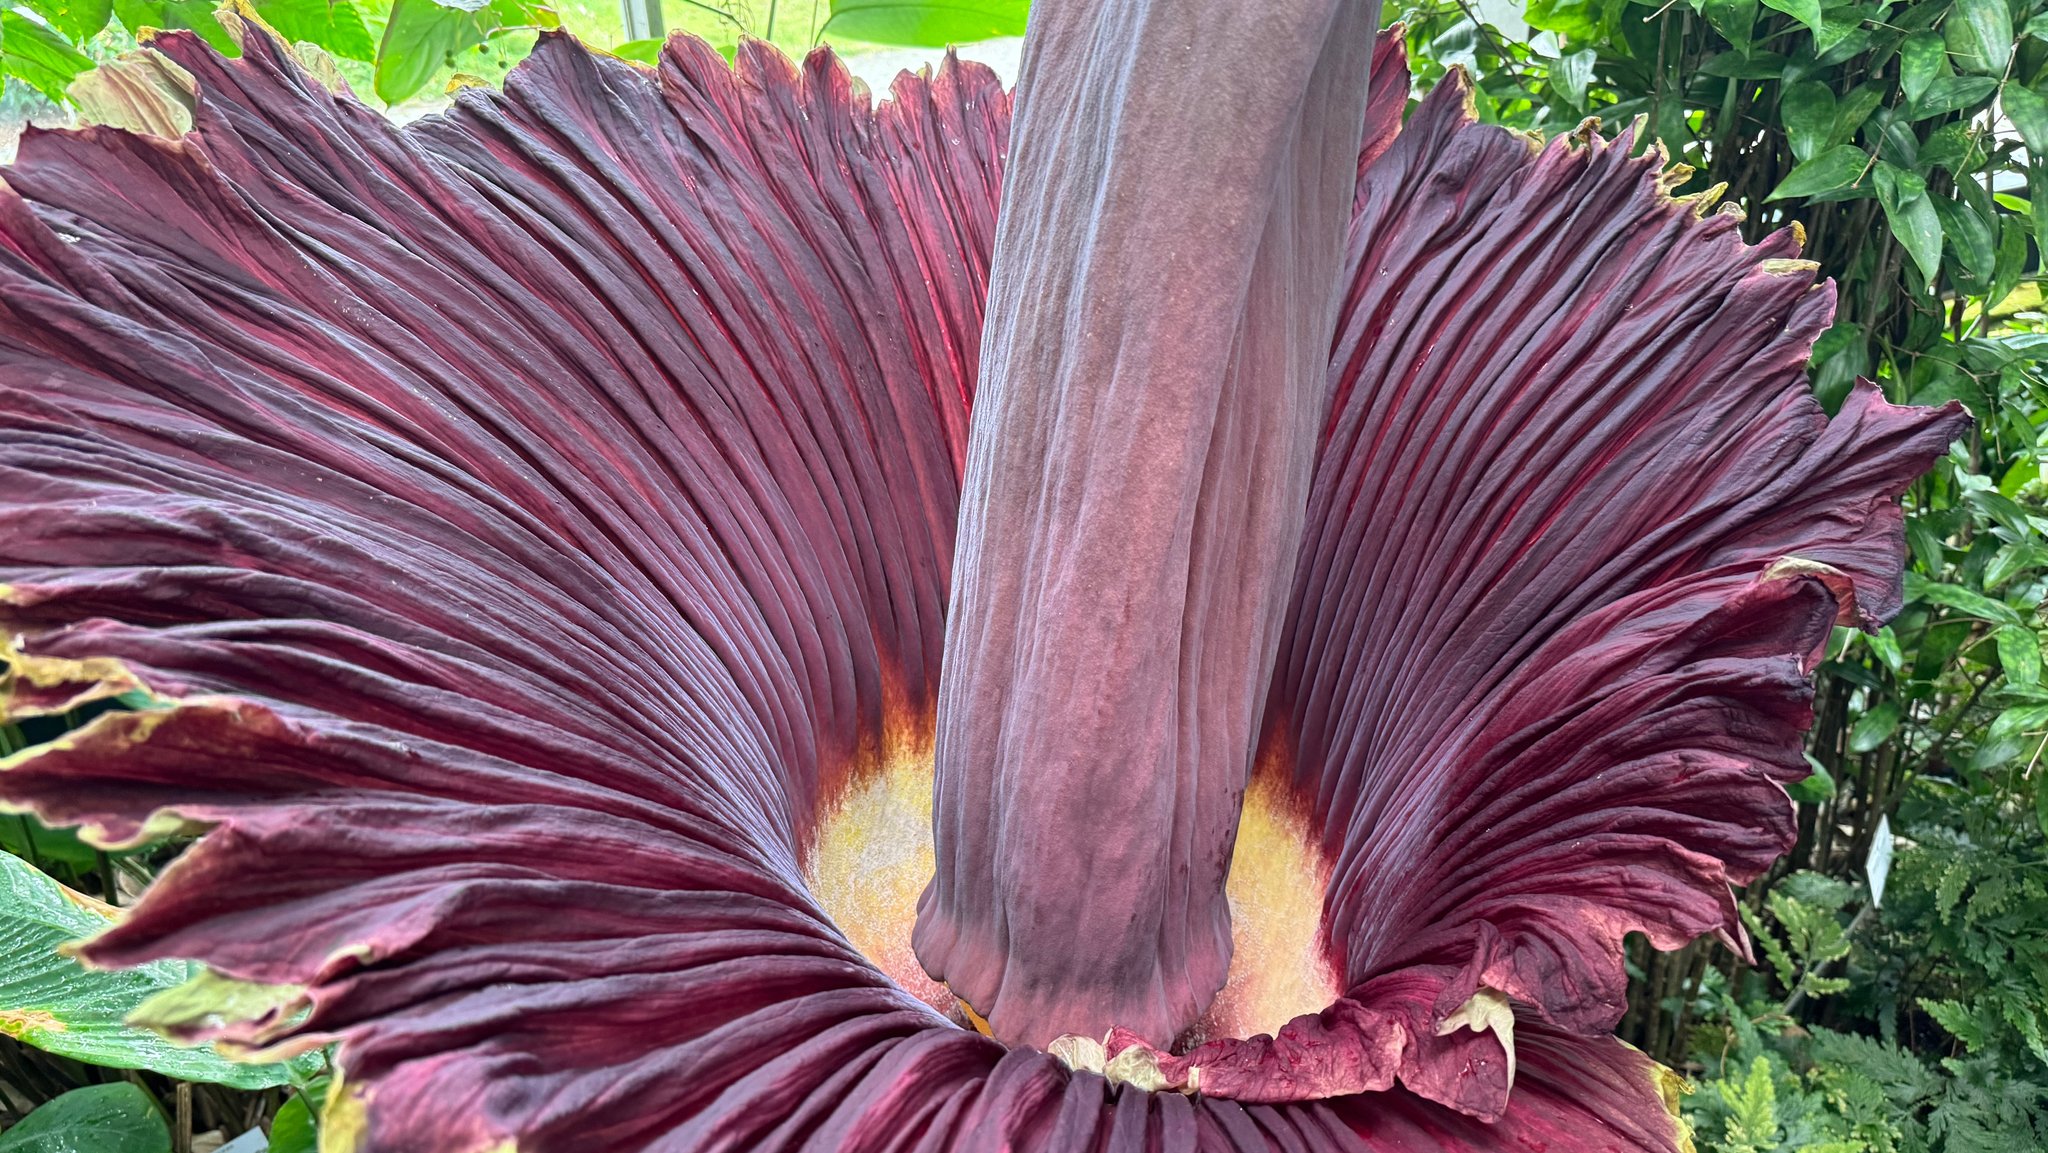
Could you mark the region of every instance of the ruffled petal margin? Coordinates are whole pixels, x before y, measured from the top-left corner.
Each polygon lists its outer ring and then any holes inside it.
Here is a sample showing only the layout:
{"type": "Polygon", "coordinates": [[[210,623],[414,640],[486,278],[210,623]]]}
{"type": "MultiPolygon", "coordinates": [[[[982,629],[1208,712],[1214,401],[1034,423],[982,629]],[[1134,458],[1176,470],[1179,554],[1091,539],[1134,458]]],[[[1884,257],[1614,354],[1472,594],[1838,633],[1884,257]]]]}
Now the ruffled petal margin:
{"type": "Polygon", "coordinates": [[[1794,810],[1782,786],[1803,777],[1812,672],[1836,623],[1875,627],[1899,610],[1904,546],[1898,495],[1966,426],[1961,408],[1899,409],[1864,383],[1831,421],[1810,395],[1804,370],[1811,344],[1832,317],[1832,285],[1815,285],[1792,228],[1751,246],[1705,198],[1673,199],[1660,151],[1586,129],[1543,146],[1474,120],[1455,70],[1364,174],[1350,250],[1354,274],[1332,359],[1333,402],[1260,764],[1291,787],[1323,836],[1327,949],[1346,995],[1328,1010],[1251,1041],[1223,1039],[1160,1062],[1168,1081],[1272,1101],[1399,1084],[1466,1115],[1515,1124],[1530,1071],[1528,1041],[1538,1027],[1590,1039],[1609,1032],[1625,1010],[1624,935],[1638,931],[1666,950],[1708,933],[1746,949],[1729,886],[1752,880],[1794,842],[1794,810]]]}
{"type": "Polygon", "coordinates": [[[1666,1076],[1602,1032],[1619,1012],[1621,934],[1639,928],[1661,946],[1732,926],[1727,890],[1785,847],[1810,658],[1836,618],[1880,619],[1898,603],[1898,490],[1957,429],[1957,415],[1893,409],[1865,390],[1831,423],[1806,398],[1800,365],[1829,308],[1785,236],[1754,248],[1664,193],[1653,162],[1590,138],[1541,150],[1470,120],[1451,81],[1388,143],[1401,86],[1377,82],[1333,395],[1262,758],[1314,811],[1331,862],[1327,934],[1349,997],[1274,1037],[1184,1055],[1203,1093],[1145,1092],[955,1027],[877,972],[806,893],[801,858],[823,797],[927,740],[1009,102],[990,75],[965,65],[902,81],[877,110],[825,54],[797,69],[755,46],[731,70],[705,45],[674,40],[652,74],[548,36],[501,94],[468,90],[449,114],[403,129],[313,82],[257,30],[232,64],[180,33],[158,45],[193,81],[192,132],[174,141],[99,129],[30,135],[0,201],[0,624],[21,635],[5,699],[21,715],[108,696],[139,704],[0,764],[0,798],[111,842],[210,828],[128,919],[84,949],[96,964],[200,958],[238,1013],[164,1006],[162,1026],[260,1051],[341,1042],[327,1139],[360,1151],[907,1149],[1673,1150],[1666,1076]]]}

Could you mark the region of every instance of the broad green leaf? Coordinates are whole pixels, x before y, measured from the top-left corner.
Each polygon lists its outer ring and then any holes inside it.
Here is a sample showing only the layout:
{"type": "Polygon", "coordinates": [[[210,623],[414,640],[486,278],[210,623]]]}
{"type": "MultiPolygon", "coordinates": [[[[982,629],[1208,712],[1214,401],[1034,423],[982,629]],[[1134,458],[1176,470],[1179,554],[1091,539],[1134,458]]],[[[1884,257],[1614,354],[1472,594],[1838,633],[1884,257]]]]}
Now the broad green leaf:
{"type": "Polygon", "coordinates": [[[1965,614],[1987,622],[2024,627],[2025,623],[2014,609],[1983,594],[1955,585],[1931,581],[1909,572],[1905,579],[1907,599],[1955,609],[1965,614]]]}
{"type": "Polygon", "coordinates": [[[1947,239],[1963,268],[1980,281],[1989,281],[1995,269],[1997,242],[1991,223],[1969,205],[1961,201],[1942,196],[1930,197],[1947,239]]]}
{"type": "Polygon", "coordinates": [[[1943,125],[1931,133],[1920,149],[1916,166],[1922,173],[1938,166],[1958,175],[1971,172],[1983,164],[1985,157],[1983,134],[1966,122],[1958,121],[1943,125]]]}
{"type": "Polygon", "coordinates": [[[1805,26],[1817,36],[1824,32],[1822,6],[1820,0],[1762,0],[1765,6],[1793,17],[1805,26]]]}
{"type": "Polygon", "coordinates": [[[1913,103],[1911,115],[1915,121],[1974,107],[1989,98],[1998,89],[1998,82],[1995,78],[1980,76],[1940,76],[1934,80],[1923,97],[1913,103]]]}
{"type": "Polygon", "coordinates": [[[1899,672],[1903,666],[1903,656],[1895,634],[1889,625],[1873,633],[1865,634],[1864,639],[1872,651],[1886,667],[1895,673],[1899,672]]]}
{"type": "Polygon", "coordinates": [[[215,0],[112,0],[114,14],[131,35],[138,37],[145,28],[164,30],[190,29],[196,32],[218,51],[229,56],[239,56],[239,47],[214,16],[215,0]]]}
{"type": "Polygon", "coordinates": [[[1983,581],[1986,588],[1999,588],[2021,573],[2034,568],[2048,567],[2048,552],[2035,545],[2010,544],[2002,548],[1985,570],[1983,581]]]}
{"type": "Polygon", "coordinates": [[[1816,340],[1809,364],[1813,390],[1816,396],[1830,412],[1836,411],[1856,380],[1870,374],[1869,346],[1859,325],[1846,321],[1831,327],[1816,340]]]}
{"type": "Polygon", "coordinates": [[[1837,789],[1831,773],[1816,759],[1807,754],[1806,759],[1811,769],[1809,776],[1787,786],[1786,792],[1795,800],[1802,803],[1817,804],[1833,796],[1837,789]]]}
{"type": "Polygon", "coordinates": [[[1898,727],[1901,717],[1900,705],[1895,701],[1887,699],[1866,711],[1855,723],[1850,733],[1849,746],[1853,752],[1864,753],[1873,751],[1889,740],[1898,727]]]}
{"type": "Polygon", "coordinates": [[[76,1089],[48,1101],[0,1137],[0,1153],[171,1153],[171,1138],[165,1119],[148,1092],[129,1082],[115,1082],[76,1089]]]}
{"type": "Polygon", "coordinates": [[[1704,0],[1700,10],[1709,25],[1734,46],[1739,57],[1749,54],[1759,0],[1704,0]]]}
{"type": "Polygon", "coordinates": [[[1550,81],[1575,109],[1585,111],[1588,103],[1587,91],[1592,79],[1597,55],[1592,48],[1565,54],[1556,60],[1549,69],[1550,81]]]}
{"type": "Polygon", "coordinates": [[[1996,648],[2001,666],[2008,681],[2021,685],[2034,685],[2040,683],[2042,671],[2042,655],[2038,636],[2032,629],[2019,626],[2005,626],[1995,633],[1996,648]]]}
{"type": "Polygon", "coordinates": [[[495,35],[516,30],[556,27],[559,22],[552,8],[532,0],[458,0],[462,6],[445,5],[432,0],[394,0],[377,56],[374,80],[375,93],[388,104],[396,104],[415,94],[436,72],[454,62],[457,53],[482,45],[495,35]]]}
{"type": "Polygon", "coordinates": [[[1907,37],[1900,47],[1899,58],[1899,85],[1909,103],[1917,103],[1928,90],[1944,68],[1946,61],[1946,49],[1941,35],[1931,32],[1917,32],[1907,37]]]}
{"type": "Polygon", "coordinates": [[[2008,83],[2001,92],[2000,101],[2003,111],[2019,132],[2031,154],[2041,154],[2048,151],[2048,100],[2031,89],[2015,83],[2008,83]]]}
{"type": "Polygon", "coordinates": [[[1867,49],[1871,37],[1861,29],[1865,15],[1854,7],[1824,11],[1820,28],[1813,33],[1818,62],[1824,65],[1836,64],[1867,49]]]}
{"type": "Polygon", "coordinates": [[[2044,834],[2048,834],[2048,782],[2041,782],[2037,781],[2034,787],[2037,824],[2044,834]]]}
{"type": "Polygon", "coordinates": [[[331,1082],[325,1077],[316,1079],[304,1089],[297,1093],[278,1110],[270,1131],[268,1153],[318,1153],[318,1120],[331,1082]]]}
{"type": "Polygon", "coordinates": [[[1998,242],[1991,286],[1983,303],[1984,308],[1996,308],[2015,290],[2025,272],[2026,259],[2028,254],[2027,229],[2022,221],[2008,217],[1998,222],[1998,242]]]}
{"type": "Polygon", "coordinates": [[[74,48],[54,30],[13,10],[0,11],[0,74],[24,82],[53,102],[62,102],[67,87],[80,75],[93,67],[92,60],[74,48]]]}
{"type": "Polygon", "coordinates": [[[823,35],[885,44],[930,47],[1023,35],[1029,0],[832,0],[823,35]]]}
{"type": "Polygon", "coordinates": [[[1830,149],[1796,166],[1765,199],[1769,201],[1796,198],[1810,198],[1855,187],[1871,163],[1871,156],[1856,147],[1844,145],[1830,149]]]}
{"type": "Polygon", "coordinates": [[[51,27],[75,45],[86,41],[101,31],[112,17],[112,0],[28,0],[23,6],[43,19],[51,27]]]}
{"type": "MultiPolygon", "coordinates": [[[[648,38],[621,43],[610,50],[611,54],[620,58],[650,65],[656,65],[666,38],[648,38]]],[[[273,1139],[273,1153],[275,1153],[275,1143],[273,1139]]]]}
{"type": "MultiPolygon", "coordinates": [[[[2048,160],[2037,156],[2031,156],[2027,171],[2029,199],[2031,203],[2048,206],[2048,160]]],[[[2037,250],[2048,252],[2048,207],[2030,216],[2037,250]]]]}
{"type": "Polygon", "coordinates": [[[1997,89],[1998,81],[1987,77],[1946,75],[1936,78],[1926,94],[1906,110],[1906,118],[1915,122],[1941,118],[1962,110],[1976,108],[1997,89]]]}
{"type": "MultiPolygon", "coordinates": [[[[88,970],[59,951],[62,946],[106,929],[111,912],[95,900],[70,891],[11,854],[0,854],[0,1031],[34,1047],[92,1064],[153,1070],[175,1078],[255,1088],[284,1084],[292,1078],[287,1066],[242,1064],[224,1059],[209,1049],[179,1047],[148,1031],[128,1025],[124,1019],[145,999],[186,982],[192,973],[184,963],[163,962],[117,971],[88,970]]],[[[313,1057],[307,1074],[320,1063],[313,1057]]]]}
{"type": "Polygon", "coordinates": [[[1811,160],[1829,147],[1834,134],[1837,108],[1834,93],[1824,84],[1813,81],[1804,81],[1785,88],[1780,101],[1780,113],[1789,143],[1795,157],[1801,161],[1811,160]]]}
{"type": "Polygon", "coordinates": [[[1867,83],[1857,87],[1837,103],[1836,117],[1829,144],[1840,144],[1852,141],[1857,131],[1882,103],[1887,94],[1883,85],[1867,83]]]}
{"type": "Polygon", "coordinates": [[[1946,46],[1958,69],[1996,78],[2006,73],[2015,34],[2006,0],[1954,0],[1954,4],[1943,23],[1946,46]]]}
{"type": "Polygon", "coordinates": [[[351,0],[256,0],[255,7],[259,16],[287,40],[310,42],[342,58],[368,62],[375,57],[375,45],[361,13],[351,0]]]}

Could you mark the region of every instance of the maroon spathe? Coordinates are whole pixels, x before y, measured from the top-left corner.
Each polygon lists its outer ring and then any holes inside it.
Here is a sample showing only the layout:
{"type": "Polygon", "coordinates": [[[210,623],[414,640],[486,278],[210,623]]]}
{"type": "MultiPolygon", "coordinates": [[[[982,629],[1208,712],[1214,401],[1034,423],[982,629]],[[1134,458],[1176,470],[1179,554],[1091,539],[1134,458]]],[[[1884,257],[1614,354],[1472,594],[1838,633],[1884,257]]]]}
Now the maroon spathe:
{"type": "Polygon", "coordinates": [[[1621,938],[1740,934],[1727,891],[1789,845],[1810,659],[1836,619],[1879,621],[1897,609],[1903,534],[1895,497],[1961,427],[1957,412],[1896,409],[1865,387],[1830,421],[1807,394],[1803,360],[1832,307],[1786,233],[1747,247],[1731,219],[1667,197],[1653,159],[1589,136],[1541,147],[1469,120],[1455,73],[1397,130],[1406,84],[1394,40],[1380,43],[1305,510],[1258,735],[1312,812],[1334,865],[1324,923],[1347,996],[1279,1033],[1162,1059],[1169,1078],[1200,1066],[1202,1093],[1143,1092],[950,1025],[860,957],[804,890],[801,856],[822,800],[896,728],[931,725],[1010,104],[988,72],[953,64],[872,109],[826,53],[797,68],[755,45],[731,68],[704,44],[672,41],[654,74],[549,35],[501,93],[465,90],[449,113],[402,128],[309,80],[262,34],[231,64],[178,32],[157,42],[197,83],[194,132],[175,142],[101,129],[30,133],[0,195],[0,618],[44,679],[9,702],[41,709],[106,672],[55,662],[116,657],[172,707],[113,715],[6,764],[0,798],[120,839],[165,810],[213,828],[87,956],[106,965],[189,956],[235,978],[303,986],[307,1015],[216,1027],[227,1038],[339,1043],[341,1110],[373,1153],[763,1150],[1673,1150],[1678,1140],[1648,1061],[1606,1035],[1621,1010],[1621,938]],[[1513,1080],[1499,1032],[1461,1027],[1461,1008],[1513,1005],[1513,1080]]]}

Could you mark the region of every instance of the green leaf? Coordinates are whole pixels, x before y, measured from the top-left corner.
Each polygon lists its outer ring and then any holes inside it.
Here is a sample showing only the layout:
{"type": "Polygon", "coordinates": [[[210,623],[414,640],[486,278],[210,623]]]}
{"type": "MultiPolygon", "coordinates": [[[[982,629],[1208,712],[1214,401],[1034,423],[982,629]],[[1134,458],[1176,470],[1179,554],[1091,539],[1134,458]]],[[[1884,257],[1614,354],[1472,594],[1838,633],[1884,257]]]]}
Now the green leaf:
{"type": "Polygon", "coordinates": [[[1779,1145],[1779,1124],[1776,1112],[1775,1089],[1768,1058],[1760,1055],[1754,1058],[1747,1077],[1739,1082],[1728,1078],[1715,1084],[1727,1110],[1725,1121],[1725,1148],[1774,1151],[1779,1145]]]}
{"type": "Polygon", "coordinates": [[[1871,161],[1871,156],[1856,147],[1844,145],[1832,148],[1795,167],[1766,198],[1767,201],[1796,198],[1809,198],[1840,191],[1858,185],[1871,161]]]}
{"type": "Polygon", "coordinates": [[[1996,308],[2015,290],[2024,274],[2028,252],[2027,229],[2022,221],[2008,217],[1997,223],[1998,243],[1991,286],[1984,299],[1983,307],[1987,309],[1996,308]]]}
{"type": "Polygon", "coordinates": [[[1858,753],[1868,753],[1882,746],[1897,730],[1901,717],[1901,709],[1897,702],[1888,699],[1871,708],[1858,718],[1851,731],[1849,745],[1851,751],[1858,753]]]}
{"type": "Polygon", "coordinates": [[[896,45],[935,47],[1024,34],[1028,0],[844,0],[832,0],[823,35],[896,45]]]}
{"type": "Polygon", "coordinates": [[[1901,90],[1909,103],[1917,103],[1929,89],[1946,65],[1946,49],[1941,36],[1932,32],[1917,32],[1907,37],[1901,46],[1899,56],[1899,82],[1901,90]]]}
{"type": "Polygon", "coordinates": [[[2000,100],[2003,111],[2019,132],[2031,155],[2048,152],[2048,100],[2031,89],[2016,83],[2007,83],[2001,93],[2000,100]]]}
{"type": "Polygon", "coordinates": [[[2005,626],[1995,633],[1996,650],[2007,680],[2020,685],[2034,685],[2040,683],[2042,672],[2042,654],[2038,636],[2032,629],[2018,626],[2005,626]]]}
{"type": "Polygon", "coordinates": [[[1991,96],[1998,88],[1998,81],[1992,77],[1974,76],[1942,76],[1935,79],[1922,98],[1914,102],[1911,111],[1912,119],[1919,120],[1946,114],[1979,105],[1991,96]]]}
{"type": "Polygon", "coordinates": [[[1765,6],[1793,17],[1819,37],[1824,31],[1822,6],[1819,0],[1762,0],[1765,6]]]}
{"type": "Polygon", "coordinates": [[[1874,633],[1864,634],[1864,641],[1886,667],[1895,673],[1899,672],[1903,667],[1904,661],[1900,646],[1895,634],[1890,626],[1885,626],[1874,633]]]}
{"type": "Polygon", "coordinates": [[[41,18],[51,27],[75,45],[92,38],[106,26],[112,15],[112,0],[28,0],[23,6],[41,18]]]}
{"type": "MultiPolygon", "coordinates": [[[[59,951],[62,946],[104,930],[110,922],[109,910],[92,899],[72,892],[12,855],[0,854],[0,1031],[45,1051],[93,1064],[153,1070],[178,1079],[211,1082],[252,1089],[284,1084],[292,1078],[287,1066],[233,1063],[206,1049],[178,1047],[151,1032],[128,1025],[124,1020],[144,999],[186,982],[191,972],[183,962],[162,962],[116,971],[88,970],[59,951]]],[[[319,1065],[318,1057],[309,1059],[309,1071],[319,1065]]]]}
{"type": "Polygon", "coordinates": [[[1549,69],[1550,81],[1575,109],[1586,111],[1588,104],[1587,91],[1592,79],[1597,55],[1591,48],[1575,52],[1567,53],[1556,60],[1549,69]]]}
{"type": "Polygon", "coordinates": [[[396,104],[412,96],[438,71],[454,62],[456,54],[479,46],[498,34],[527,29],[556,27],[559,22],[553,9],[535,0],[463,0],[464,6],[444,5],[433,0],[394,0],[377,56],[374,77],[374,92],[388,104],[396,104]]]}
{"type": "Polygon", "coordinates": [[[1983,135],[1969,123],[1958,121],[1943,125],[1932,132],[1919,151],[1917,168],[1924,173],[1937,165],[1957,175],[1970,172],[1981,166],[1985,158],[1983,135]]]}
{"type": "Polygon", "coordinates": [[[1909,573],[1905,577],[1906,596],[1910,600],[1952,608],[1978,619],[1997,624],[2024,627],[2025,623],[2016,611],[2004,604],[1975,591],[1954,585],[1929,581],[1917,574],[1909,573]]]}
{"type": "Polygon", "coordinates": [[[1956,0],[1943,25],[1946,46],[1956,66],[1963,70],[1993,77],[2003,76],[2009,63],[2014,37],[2014,30],[2006,0],[1956,0]]]}
{"type": "Polygon", "coordinates": [[[192,29],[223,55],[239,56],[239,47],[214,16],[215,0],[112,0],[114,14],[131,35],[139,37],[143,29],[173,30],[192,29]]]}
{"type": "Polygon", "coordinates": [[[1962,267],[1980,281],[1989,280],[1995,270],[1997,241],[1989,222],[1967,203],[1947,197],[1929,197],[1948,241],[1962,267]]]}
{"type": "Polygon", "coordinates": [[[1807,161],[1824,152],[1832,141],[1836,120],[1836,100],[1832,91],[1824,84],[1813,81],[1804,81],[1790,86],[1784,90],[1780,102],[1780,114],[1791,149],[1798,160],[1807,161]]]}
{"type": "Polygon", "coordinates": [[[1836,785],[1832,776],[1818,760],[1809,755],[1805,757],[1812,771],[1808,776],[1787,786],[1786,792],[1798,803],[1818,804],[1835,795],[1836,785]]]}
{"type": "MultiPolygon", "coordinates": [[[[612,48],[611,54],[620,58],[649,65],[658,64],[659,54],[666,39],[657,37],[624,42],[612,48]]],[[[275,1149],[273,1138],[273,1153],[275,1149]]]]}
{"type": "Polygon", "coordinates": [[[80,75],[93,67],[92,60],[75,49],[53,29],[11,10],[0,11],[0,74],[23,81],[53,102],[63,102],[66,87],[80,75]]]}
{"type": "Polygon", "coordinates": [[[1857,87],[1838,102],[1835,121],[1829,144],[1840,144],[1852,141],[1857,131],[1882,103],[1887,93],[1883,85],[1867,83],[1857,87]]]}
{"type": "Polygon", "coordinates": [[[1871,37],[1861,29],[1866,15],[1855,7],[1824,11],[1821,26],[1814,34],[1814,45],[1819,63],[1826,65],[1836,64],[1866,49],[1871,37]]]}
{"type": "Polygon", "coordinates": [[[350,0],[256,0],[255,7],[259,16],[287,40],[310,42],[342,58],[368,62],[375,57],[375,45],[361,13],[350,0]]]}
{"type": "Polygon", "coordinates": [[[318,1121],[330,1083],[325,1077],[316,1079],[279,1108],[271,1128],[267,1153],[318,1153],[318,1121]]]}
{"type": "Polygon", "coordinates": [[[1700,10],[1709,25],[1736,48],[1736,56],[1745,57],[1749,55],[1759,0],[1704,0],[1700,10]]]}
{"type": "MultiPolygon", "coordinates": [[[[2029,199],[2032,204],[2048,205],[2048,161],[2031,156],[2027,171],[2029,199]]],[[[2048,206],[2030,216],[2038,251],[2048,251],[2048,206]]]]}
{"type": "Polygon", "coordinates": [[[142,1088],[126,1081],[78,1088],[48,1101],[0,1137],[0,1153],[169,1153],[172,1145],[168,1126],[152,1098],[142,1088]]]}

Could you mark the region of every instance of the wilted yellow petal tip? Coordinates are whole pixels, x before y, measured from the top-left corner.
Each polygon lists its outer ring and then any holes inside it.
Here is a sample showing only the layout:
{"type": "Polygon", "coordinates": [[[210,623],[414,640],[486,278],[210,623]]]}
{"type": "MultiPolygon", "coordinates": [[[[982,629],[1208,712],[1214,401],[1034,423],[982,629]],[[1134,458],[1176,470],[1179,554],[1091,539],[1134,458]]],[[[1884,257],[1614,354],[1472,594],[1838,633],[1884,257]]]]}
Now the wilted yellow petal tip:
{"type": "Polygon", "coordinates": [[[1140,1046],[1132,1046],[1124,1050],[1105,1064],[1102,1075],[1113,1084],[1127,1084],[1148,1092],[1159,1092],[1171,1087],[1161,1068],[1156,1054],[1140,1046]]]}
{"type": "Polygon", "coordinates": [[[336,1073],[321,1113],[318,1129],[320,1153],[355,1153],[360,1148],[367,1133],[367,1092],[346,1086],[343,1073],[336,1073]]]}
{"type": "Polygon", "coordinates": [[[1060,1060],[1071,1070],[1103,1074],[1107,1061],[1106,1049],[1102,1042],[1083,1035],[1069,1034],[1055,1039],[1048,1047],[1047,1051],[1060,1060]]]}
{"type": "Polygon", "coordinates": [[[1794,555],[1786,555],[1772,562],[1762,573],[1760,579],[1767,580],[1782,580],[1805,576],[1845,576],[1842,570],[1826,563],[1794,555]]]}
{"type": "Polygon", "coordinates": [[[304,986],[260,983],[227,977],[203,968],[198,975],[182,984],[145,998],[126,1018],[128,1024],[165,1033],[215,1028],[260,1020],[271,1015],[295,1010],[306,1002],[304,986]]]}
{"type": "Polygon", "coordinates": [[[1516,1069],[1516,1054],[1513,1035],[1515,1018],[1508,997],[1500,991],[1481,986],[1470,998],[1438,1026],[1437,1036],[1446,1036],[1462,1028],[1468,1028],[1475,1032],[1493,1031],[1505,1053],[1508,1084],[1513,1085],[1516,1069]]]}

